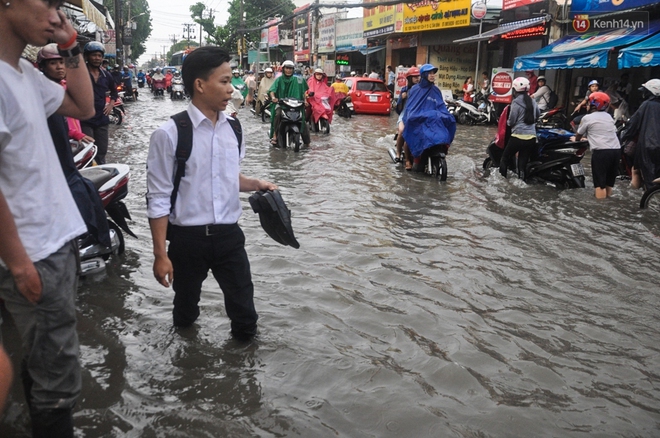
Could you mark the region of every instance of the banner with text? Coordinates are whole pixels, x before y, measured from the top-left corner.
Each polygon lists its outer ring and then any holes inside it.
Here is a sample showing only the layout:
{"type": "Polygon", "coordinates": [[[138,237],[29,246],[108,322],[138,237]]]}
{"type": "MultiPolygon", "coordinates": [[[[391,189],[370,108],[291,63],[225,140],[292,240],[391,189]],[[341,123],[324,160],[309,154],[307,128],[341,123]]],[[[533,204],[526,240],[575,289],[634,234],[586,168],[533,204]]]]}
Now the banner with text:
{"type": "Polygon", "coordinates": [[[310,17],[309,4],[298,8],[294,9],[294,13],[307,10],[307,11],[299,15],[294,18],[295,43],[294,54],[294,61],[300,63],[305,63],[310,61],[310,45],[311,41],[310,34],[310,17]]]}
{"type": "MultiPolygon", "coordinates": [[[[403,23],[403,4],[399,4],[391,6],[376,6],[372,8],[363,8],[363,25],[364,37],[372,37],[402,31],[403,23]]],[[[363,3],[369,3],[378,4],[379,0],[364,0],[363,3]]]]}
{"type": "Polygon", "coordinates": [[[457,95],[462,96],[462,87],[467,77],[474,75],[477,52],[476,45],[470,44],[461,45],[455,44],[444,44],[446,45],[431,46],[429,53],[429,62],[439,68],[436,77],[436,83],[441,90],[450,90],[457,95]]]}
{"type": "Polygon", "coordinates": [[[355,19],[343,20],[338,20],[336,23],[336,50],[339,52],[345,52],[361,50],[367,48],[367,40],[364,36],[363,27],[363,18],[353,18],[355,19]]]}
{"type": "Polygon", "coordinates": [[[319,19],[318,30],[319,37],[318,44],[318,53],[330,53],[335,51],[335,16],[324,16],[319,19]]]}
{"type": "Polygon", "coordinates": [[[403,32],[413,32],[444,29],[469,26],[470,21],[471,0],[451,0],[442,2],[435,0],[423,0],[416,3],[405,3],[403,6],[403,32]]]}

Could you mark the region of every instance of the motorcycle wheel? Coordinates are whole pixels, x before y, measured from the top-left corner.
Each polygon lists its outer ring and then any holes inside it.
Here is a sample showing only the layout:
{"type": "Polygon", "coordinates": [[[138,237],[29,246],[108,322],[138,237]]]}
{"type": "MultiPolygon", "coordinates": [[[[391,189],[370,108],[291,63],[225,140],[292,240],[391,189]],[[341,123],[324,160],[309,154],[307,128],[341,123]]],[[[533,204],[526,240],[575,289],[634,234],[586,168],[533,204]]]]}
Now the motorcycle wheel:
{"type": "Polygon", "coordinates": [[[301,143],[300,137],[300,133],[287,133],[287,145],[295,151],[293,152],[299,152],[301,143]]]}
{"type": "Polygon", "coordinates": [[[261,118],[262,123],[265,123],[266,119],[266,116],[265,107],[263,104],[260,108],[261,118]]]}
{"type": "Polygon", "coordinates": [[[330,133],[330,124],[329,124],[327,119],[323,119],[323,117],[320,121],[321,127],[321,129],[325,135],[330,133]]]}
{"type": "Polygon", "coordinates": [[[458,119],[457,121],[461,124],[465,125],[469,125],[470,123],[470,119],[465,111],[461,111],[458,115],[458,119]]]}
{"type": "Polygon", "coordinates": [[[114,108],[112,112],[109,115],[110,123],[113,124],[117,125],[121,125],[123,118],[121,111],[116,108],[114,108]]]}
{"type": "Polygon", "coordinates": [[[440,181],[446,181],[447,179],[447,166],[446,159],[442,157],[441,156],[439,160],[440,164],[440,181]]]}
{"type": "Polygon", "coordinates": [[[490,170],[493,166],[492,159],[489,157],[487,157],[484,161],[482,166],[485,171],[490,170]]]}
{"type": "Polygon", "coordinates": [[[640,204],[640,209],[647,209],[657,213],[660,212],[660,185],[652,185],[649,189],[645,191],[641,199],[640,204]]]}
{"type": "MultiPolygon", "coordinates": [[[[116,251],[115,255],[121,255],[124,253],[125,249],[125,240],[122,232],[118,225],[116,225],[113,221],[109,220],[108,221],[109,228],[113,230],[117,235],[119,241],[119,245],[116,251]]],[[[107,257],[104,258],[107,260],[107,257]]]]}

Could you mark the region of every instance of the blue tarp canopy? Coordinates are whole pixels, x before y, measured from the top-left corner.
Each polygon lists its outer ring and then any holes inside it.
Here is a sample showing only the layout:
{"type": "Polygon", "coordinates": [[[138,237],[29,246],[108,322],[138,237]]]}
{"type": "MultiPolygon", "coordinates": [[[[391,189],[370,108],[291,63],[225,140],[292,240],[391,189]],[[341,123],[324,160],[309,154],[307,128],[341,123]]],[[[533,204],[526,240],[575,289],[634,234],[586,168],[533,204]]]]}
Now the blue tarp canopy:
{"type": "Polygon", "coordinates": [[[660,30],[660,22],[651,22],[648,28],[634,30],[630,29],[614,29],[590,32],[566,36],[534,53],[516,58],[513,65],[514,70],[531,70],[581,68],[607,68],[609,52],[615,49],[637,43],[660,30]]]}
{"type": "Polygon", "coordinates": [[[651,37],[638,43],[621,50],[618,56],[618,68],[620,69],[624,68],[656,66],[660,65],[660,32],[651,37]]]}

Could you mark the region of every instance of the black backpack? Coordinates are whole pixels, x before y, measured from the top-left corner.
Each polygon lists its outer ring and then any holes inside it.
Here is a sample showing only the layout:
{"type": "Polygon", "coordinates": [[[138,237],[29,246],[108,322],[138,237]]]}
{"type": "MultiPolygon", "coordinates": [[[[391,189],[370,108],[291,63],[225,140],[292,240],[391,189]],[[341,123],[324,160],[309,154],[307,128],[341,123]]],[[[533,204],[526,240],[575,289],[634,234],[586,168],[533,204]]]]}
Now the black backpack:
{"type": "MultiPolygon", "coordinates": [[[[185,174],[185,164],[191,154],[193,143],[193,131],[192,122],[187,111],[183,111],[170,117],[176,122],[178,138],[176,152],[175,154],[177,163],[173,189],[170,200],[171,204],[170,212],[173,211],[176,200],[181,179],[185,174]]],[[[240,122],[236,119],[227,117],[227,120],[235,134],[238,141],[239,155],[242,142],[242,130],[240,122]]]]}
{"type": "Polygon", "coordinates": [[[552,90],[550,90],[550,94],[549,98],[547,102],[548,106],[548,110],[553,109],[557,106],[558,102],[558,95],[552,90]]]}

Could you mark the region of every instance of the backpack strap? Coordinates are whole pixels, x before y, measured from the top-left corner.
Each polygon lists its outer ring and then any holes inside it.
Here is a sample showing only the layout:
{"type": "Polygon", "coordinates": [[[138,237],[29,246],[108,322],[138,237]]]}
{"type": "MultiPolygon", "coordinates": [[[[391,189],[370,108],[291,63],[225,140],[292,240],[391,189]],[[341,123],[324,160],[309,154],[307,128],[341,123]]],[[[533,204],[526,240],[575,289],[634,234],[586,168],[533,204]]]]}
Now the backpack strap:
{"type": "Polygon", "coordinates": [[[172,212],[177,198],[180,182],[185,173],[185,165],[191,153],[193,144],[193,128],[191,120],[186,110],[170,117],[176,122],[178,139],[175,156],[177,164],[174,180],[173,190],[170,199],[171,206],[170,213],[172,212]]]}
{"type": "Polygon", "coordinates": [[[228,121],[237,139],[238,143],[239,155],[240,153],[243,137],[242,128],[240,122],[237,118],[233,118],[227,117],[227,121],[228,121]]]}
{"type": "MultiPolygon", "coordinates": [[[[178,139],[175,155],[177,165],[174,178],[173,189],[170,199],[171,206],[170,213],[172,212],[177,198],[180,182],[185,175],[185,165],[191,154],[193,143],[193,124],[187,111],[183,111],[170,117],[176,122],[178,139]]],[[[226,117],[237,139],[238,143],[239,155],[243,138],[241,125],[239,119],[226,117]]]]}

